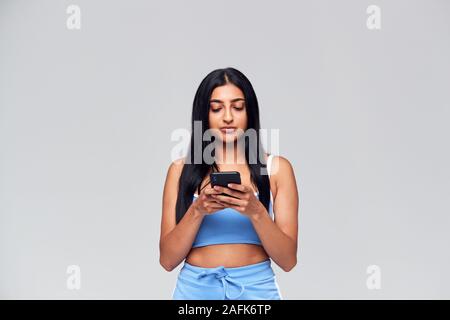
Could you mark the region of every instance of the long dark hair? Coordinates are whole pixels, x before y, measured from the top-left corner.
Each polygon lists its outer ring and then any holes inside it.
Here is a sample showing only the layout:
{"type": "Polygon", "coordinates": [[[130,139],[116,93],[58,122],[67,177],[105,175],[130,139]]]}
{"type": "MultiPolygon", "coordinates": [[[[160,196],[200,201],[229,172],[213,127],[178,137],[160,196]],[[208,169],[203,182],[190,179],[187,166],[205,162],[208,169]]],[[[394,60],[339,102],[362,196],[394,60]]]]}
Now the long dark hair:
{"type": "Polygon", "coordinates": [[[245,136],[245,158],[250,170],[251,181],[257,186],[259,193],[259,199],[268,211],[269,210],[270,196],[270,182],[267,174],[260,174],[266,170],[266,161],[263,155],[261,160],[259,154],[264,154],[264,151],[259,134],[260,127],[259,110],[257,98],[251,83],[245,75],[236,69],[230,67],[223,69],[218,69],[211,72],[206,76],[200,84],[194,97],[191,124],[191,139],[185,163],[179,180],[178,189],[178,196],[176,206],[176,224],[180,221],[192,203],[195,190],[200,194],[200,184],[211,169],[218,171],[217,163],[208,164],[204,162],[203,156],[205,148],[211,142],[205,141],[194,143],[194,121],[201,121],[202,129],[202,138],[204,133],[209,127],[209,120],[210,99],[212,92],[216,87],[225,85],[230,82],[241,89],[244,95],[248,122],[247,123],[247,129],[254,129],[256,132],[256,148],[249,148],[249,142],[245,136]],[[201,155],[201,159],[201,163],[196,163],[199,159],[192,159],[195,154],[194,148],[198,148],[197,152],[201,155]],[[253,154],[256,150],[257,154],[253,154]]]}

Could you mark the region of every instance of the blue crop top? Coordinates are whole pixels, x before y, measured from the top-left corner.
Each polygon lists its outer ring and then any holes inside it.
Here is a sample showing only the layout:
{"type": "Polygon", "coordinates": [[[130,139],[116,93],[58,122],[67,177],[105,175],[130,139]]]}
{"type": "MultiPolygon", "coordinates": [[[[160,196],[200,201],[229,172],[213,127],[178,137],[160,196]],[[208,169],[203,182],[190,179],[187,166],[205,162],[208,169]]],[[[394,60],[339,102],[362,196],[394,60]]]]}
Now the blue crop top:
{"type": "MultiPolygon", "coordinates": [[[[262,245],[257,233],[249,217],[232,208],[226,208],[204,216],[195,239],[192,246],[193,248],[216,244],[235,243],[244,243],[262,245]]],[[[273,197],[271,192],[270,194],[269,214],[274,221],[273,202],[273,197]]],[[[269,155],[267,162],[267,167],[269,178],[270,176],[270,171],[272,155],[269,155]]],[[[194,195],[194,202],[198,196],[194,195]]],[[[254,194],[258,197],[258,193],[254,194]]]]}

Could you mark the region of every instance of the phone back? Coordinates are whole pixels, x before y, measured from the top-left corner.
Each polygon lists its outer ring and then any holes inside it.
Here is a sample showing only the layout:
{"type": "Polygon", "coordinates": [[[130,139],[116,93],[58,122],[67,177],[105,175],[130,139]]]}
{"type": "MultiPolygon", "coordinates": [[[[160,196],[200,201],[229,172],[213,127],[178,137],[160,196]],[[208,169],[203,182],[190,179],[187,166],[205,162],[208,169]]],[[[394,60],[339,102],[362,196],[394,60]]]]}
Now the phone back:
{"type": "Polygon", "coordinates": [[[240,172],[236,171],[224,171],[222,172],[214,172],[210,174],[210,178],[211,184],[212,187],[217,186],[215,185],[226,187],[228,186],[228,183],[232,183],[241,184],[240,172]]]}

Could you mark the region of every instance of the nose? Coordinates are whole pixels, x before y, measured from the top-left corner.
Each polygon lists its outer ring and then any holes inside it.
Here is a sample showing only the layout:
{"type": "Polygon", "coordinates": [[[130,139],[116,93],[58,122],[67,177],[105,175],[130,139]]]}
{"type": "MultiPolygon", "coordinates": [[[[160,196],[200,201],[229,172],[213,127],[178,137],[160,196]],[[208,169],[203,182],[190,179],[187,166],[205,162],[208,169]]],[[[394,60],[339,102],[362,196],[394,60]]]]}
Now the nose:
{"type": "Polygon", "coordinates": [[[231,107],[226,107],[225,110],[224,116],[223,120],[228,123],[229,123],[233,120],[233,116],[231,111],[231,107]]]}

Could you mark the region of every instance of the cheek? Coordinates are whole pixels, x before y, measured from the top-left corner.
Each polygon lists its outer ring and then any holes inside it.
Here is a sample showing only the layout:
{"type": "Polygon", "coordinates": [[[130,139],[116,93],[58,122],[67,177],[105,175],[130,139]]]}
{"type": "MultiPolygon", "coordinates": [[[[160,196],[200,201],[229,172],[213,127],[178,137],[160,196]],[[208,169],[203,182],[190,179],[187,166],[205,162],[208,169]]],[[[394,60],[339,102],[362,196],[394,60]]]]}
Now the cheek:
{"type": "Polygon", "coordinates": [[[239,125],[239,127],[246,127],[247,125],[247,116],[245,112],[244,110],[244,112],[240,112],[234,116],[236,121],[239,125]]]}
{"type": "Polygon", "coordinates": [[[209,112],[209,116],[208,119],[210,128],[216,128],[220,126],[218,124],[220,119],[218,115],[212,112],[209,112]]]}

